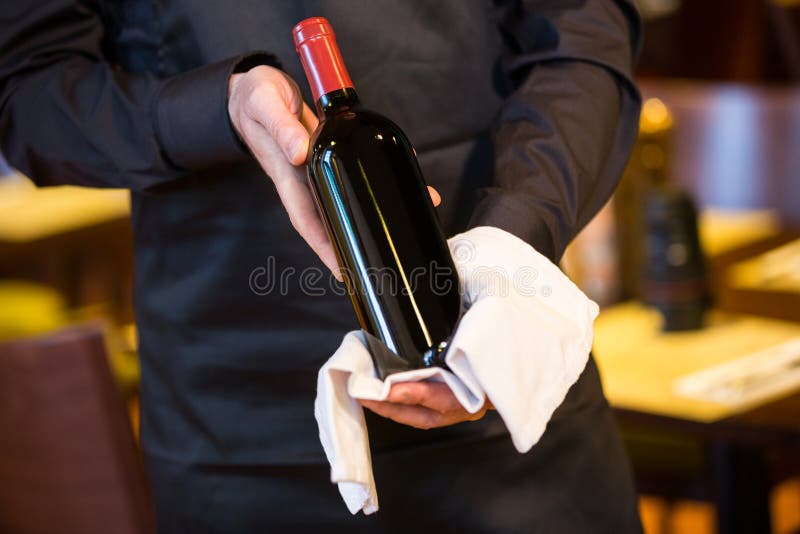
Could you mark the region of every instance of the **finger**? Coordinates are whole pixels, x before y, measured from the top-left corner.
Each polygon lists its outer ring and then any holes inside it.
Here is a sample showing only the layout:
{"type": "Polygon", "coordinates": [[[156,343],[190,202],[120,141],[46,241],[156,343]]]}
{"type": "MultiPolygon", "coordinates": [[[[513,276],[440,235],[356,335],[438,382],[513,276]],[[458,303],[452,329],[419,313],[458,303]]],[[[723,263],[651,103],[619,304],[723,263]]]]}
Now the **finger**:
{"type": "Polygon", "coordinates": [[[279,84],[279,86],[283,92],[289,109],[300,120],[305,104],[302,97],[302,93],[298,84],[292,77],[282,71],[276,71],[281,75],[286,83],[284,84],[279,84]]]}
{"type": "Polygon", "coordinates": [[[294,165],[301,165],[307,158],[309,139],[309,133],[297,117],[302,110],[301,106],[295,111],[291,108],[295,105],[293,97],[281,94],[287,91],[277,91],[278,99],[273,88],[266,88],[260,91],[254,91],[252,99],[247,109],[247,113],[250,119],[260,124],[277,144],[288,161],[294,165]]]}
{"type": "Polygon", "coordinates": [[[455,418],[446,416],[433,410],[417,405],[408,405],[377,401],[361,400],[361,404],[375,413],[398,423],[421,429],[429,429],[454,424],[462,421],[455,418]]]}
{"type": "Polygon", "coordinates": [[[408,405],[419,405],[443,414],[463,412],[464,408],[447,385],[439,382],[406,382],[393,385],[386,401],[408,405]]]}
{"type": "Polygon", "coordinates": [[[471,421],[476,421],[483,418],[486,414],[488,410],[488,407],[485,403],[480,410],[474,414],[470,414],[469,419],[471,421]]]}
{"type": "Polygon", "coordinates": [[[441,204],[441,197],[437,190],[430,186],[427,186],[432,202],[435,207],[441,204]]]}
{"type": "Polygon", "coordinates": [[[323,222],[319,215],[311,192],[304,177],[293,175],[275,181],[276,189],[287,212],[293,226],[327,267],[341,280],[339,273],[337,259],[323,222]]]}
{"type": "Polygon", "coordinates": [[[257,141],[252,153],[275,184],[276,190],[294,228],[333,273],[341,281],[336,255],[330,242],[325,228],[317,210],[303,169],[292,165],[283,158],[275,142],[259,124],[253,123],[248,126],[248,136],[257,141]]]}

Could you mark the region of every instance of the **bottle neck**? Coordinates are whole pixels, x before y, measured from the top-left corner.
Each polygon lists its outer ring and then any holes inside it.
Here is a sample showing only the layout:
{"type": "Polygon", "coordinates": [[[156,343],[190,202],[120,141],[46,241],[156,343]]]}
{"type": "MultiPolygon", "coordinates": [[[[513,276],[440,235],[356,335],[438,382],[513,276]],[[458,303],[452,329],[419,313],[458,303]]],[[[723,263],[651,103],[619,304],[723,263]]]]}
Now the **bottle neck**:
{"type": "Polygon", "coordinates": [[[323,94],[316,102],[316,107],[318,116],[321,120],[356,107],[360,104],[356,91],[351,87],[346,87],[323,94]]]}
{"type": "Polygon", "coordinates": [[[293,39],[312,92],[320,119],[359,104],[353,85],[343,61],[332,28],[326,19],[319,17],[312,17],[297,24],[293,30],[293,39]]]}

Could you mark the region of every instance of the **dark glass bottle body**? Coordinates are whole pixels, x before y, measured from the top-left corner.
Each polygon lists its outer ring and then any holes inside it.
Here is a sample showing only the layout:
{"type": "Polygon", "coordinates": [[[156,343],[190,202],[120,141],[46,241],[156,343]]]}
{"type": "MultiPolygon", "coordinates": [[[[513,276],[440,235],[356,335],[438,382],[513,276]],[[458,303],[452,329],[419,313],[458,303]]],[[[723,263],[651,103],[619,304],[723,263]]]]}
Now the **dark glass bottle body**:
{"type": "Polygon", "coordinates": [[[311,139],[309,171],[310,183],[342,268],[348,292],[362,328],[383,343],[392,352],[379,358],[372,349],[377,372],[382,377],[400,370],[443,364],[445,350],[462,312],[458,276],[412,147],[403,132],[387,118],[361,108],[354,90],[345,88],[321,96],[317,105],[322,122],[311,139]]]}

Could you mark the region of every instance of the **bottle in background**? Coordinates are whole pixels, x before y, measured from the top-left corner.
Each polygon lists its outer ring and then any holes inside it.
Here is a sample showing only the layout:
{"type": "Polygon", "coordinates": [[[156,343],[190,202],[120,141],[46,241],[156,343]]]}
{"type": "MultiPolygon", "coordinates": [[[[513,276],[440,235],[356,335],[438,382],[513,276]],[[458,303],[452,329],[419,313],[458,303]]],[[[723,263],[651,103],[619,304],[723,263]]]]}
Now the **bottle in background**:
{"type": "Polygon", "coordinates": [[[696,207],[687,193],[676,187],[662,185],[653,187],[646,193],[644,209],[645,231],[644,256],[642,278],[643,301],[659,310],[664,319],[662,330],[667,331],[681,331],[702,328],[704,315],[710,304],[709,291],[705,261],[699,241],[696,207]]]}

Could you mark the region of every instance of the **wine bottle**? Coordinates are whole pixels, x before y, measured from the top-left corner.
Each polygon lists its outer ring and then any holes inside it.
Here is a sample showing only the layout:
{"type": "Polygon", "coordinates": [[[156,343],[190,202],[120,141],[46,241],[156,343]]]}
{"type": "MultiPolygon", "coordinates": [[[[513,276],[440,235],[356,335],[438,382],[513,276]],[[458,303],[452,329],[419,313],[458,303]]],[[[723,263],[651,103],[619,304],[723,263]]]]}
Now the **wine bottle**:
{"type": "Polygon", "coordinates": [[[458,276],[412,146],[400,128],[387,118],[362,107],[342,59],[330,24],[325,18],[315,17],[300,22],[293,30],[294,43],[310,85],[320,122],[311,139],[308,169],[309,182],[336,253],[346,286],[361,327],[367,332],[376,373],[382,378],[396,371],[444,364],[444,355],[462,311],[458,276]]]}

